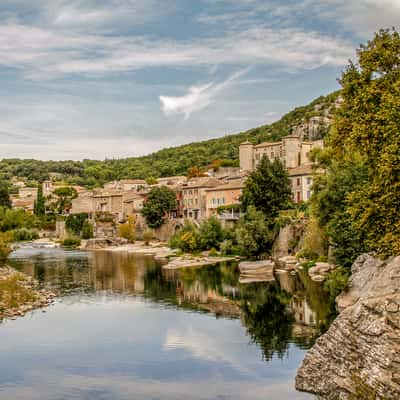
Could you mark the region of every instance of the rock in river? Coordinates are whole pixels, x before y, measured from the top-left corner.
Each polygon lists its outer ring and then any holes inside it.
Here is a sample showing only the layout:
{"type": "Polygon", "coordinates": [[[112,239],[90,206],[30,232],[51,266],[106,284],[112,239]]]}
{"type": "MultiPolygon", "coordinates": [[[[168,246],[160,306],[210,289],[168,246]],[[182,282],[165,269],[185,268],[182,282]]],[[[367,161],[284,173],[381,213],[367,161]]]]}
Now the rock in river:
{"type": "Polygon", "coordinates": [[[400,399],[400,256],[384,262],[369,255],[361,255],[353,265],[349,291],[338,298],[338,304],[343,310],[327,332],[317,342],[306,356],[296,378],[296,389],[317,394],[323,399],[347,400],[358,399],[362,400],[373,399],[389,400],[400,399]]]}

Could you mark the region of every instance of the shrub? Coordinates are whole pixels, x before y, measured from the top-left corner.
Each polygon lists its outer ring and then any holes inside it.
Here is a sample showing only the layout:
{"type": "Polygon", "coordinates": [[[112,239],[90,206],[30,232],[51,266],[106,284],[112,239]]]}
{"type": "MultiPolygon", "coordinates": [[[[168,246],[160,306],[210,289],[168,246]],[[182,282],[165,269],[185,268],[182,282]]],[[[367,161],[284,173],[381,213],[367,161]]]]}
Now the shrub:
{"type": "Polygon", "coordinates": [[[4,239],[0,238],[0,265],[5,263],[9,255],[12,251],[8,243],[4,239]]]}
{"type": "Polygon", "coordinates": [[[62,246],[69,248],[76,248],[80,246],[81,242],[80,238],[71,236],[71,237],[66,238],[62,243],[62,246]]]}
{"type": "Polygon", "coordinates": [[[94,234],[93,229],[93,225],[86,219],[82,227],[82,238],[85,239],[89,239],[93,238],[94,234]]]}
{"type": "Polygon", "coordinates": [[[349,276],[350,272],[348,268],[339,267],[332,271],[329,275],[327,279],[324,283],[324,290],[329,293],[331,300],[334,300],[341,292],[347,288],[348,284],[349,276]]]}
{"type": "Polygon", "coordinates": [[[25,228],[21,228],[13,231],[13,240],[17,242],[20,241],[26,241],[35,240],[39,238],[38,232],[35,230],[25,228]]]}
{"type": "Polygon", "coordinates": [[[221,223],[215,216],[211,216],[208,220],[203,221],[201,225],[199,231],[199,248],[203,250],[208,250],[212,248],[219,248],[220,244],[224,238],[224,234],[221,223]]]}
{"type": "Polygon", "coordinates": [[[210,258],[211,257],[215,257],[219,256],[219,255],[218,251],[214,248],[212,248],[209,253],[210,258]]]}
{"type": "Polygon", "coordinates": [[[153,231],[149,230],[146,230],[143,234],[143,240],[146,246],[148,246],[149,245],[151,240],[154,238],[154,234],[153,231]]]}
{"type": "Polygon", "coordinates": [[[88,216],[85,212],[80,214],[70,215],[66,218],[65,223],[66,229],[72,234],[77,236],[81,235],[85,221],[87,220],[88,216]]]}
{"type": "Polygon", "coordinates": [[[135,228],[133,224],[128,221],[128,222],[125,223],[120,225],[119,228],[119,236],[122,238],[127,239],[129,243],[134,243],[136,239],[135,228]]]}
{"type": "Polygon", "coordinates": [[[182,228],[177,232],[173,236],[170,240],[170,246],[173,248],[177,248],[185,252],[192,252],[198,250],[199,246],[199,234],[197,229],[190,221],[186,220],[182,228]]]}

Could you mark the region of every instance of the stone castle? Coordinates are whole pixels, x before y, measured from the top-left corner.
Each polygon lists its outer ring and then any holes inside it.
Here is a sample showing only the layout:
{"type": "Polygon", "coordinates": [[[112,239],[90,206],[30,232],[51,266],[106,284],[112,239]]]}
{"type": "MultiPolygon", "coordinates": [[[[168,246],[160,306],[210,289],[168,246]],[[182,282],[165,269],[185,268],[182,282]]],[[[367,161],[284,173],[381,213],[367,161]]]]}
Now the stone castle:
{"type": "Polygon", "coordinates": [[[265,154],[271,161],[278,158],[288,170],[302,166],[311,165],[312,163],[309,157],[310,151],[314,148],[323,148],[323,140],[307,141],[303,141],[299,136],[288,136],[277,142],[265,142],[255,145],[247,141],[241,144],[239,149],[240,167],[243,171],[248,171],[250,172],[256,169],[258,164],[265,154]]]}

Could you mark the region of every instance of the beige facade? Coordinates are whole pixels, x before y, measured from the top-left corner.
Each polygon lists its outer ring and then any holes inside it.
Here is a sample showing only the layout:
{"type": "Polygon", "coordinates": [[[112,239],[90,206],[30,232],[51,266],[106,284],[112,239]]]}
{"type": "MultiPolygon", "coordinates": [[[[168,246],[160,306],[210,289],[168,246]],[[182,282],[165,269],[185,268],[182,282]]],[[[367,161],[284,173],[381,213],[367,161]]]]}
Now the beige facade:
{"type": "Polygon", "coordinates": [[[124,179],[122,180],[109,182],[104,185],[104,189],[109,190],[130,191],[132,190],[137,191],[142,191],[146,189],[148,185],[147,184],[145,180],[137,179],[131,180],[133,179],[124,179]]]}
{"type": "Polygon", "coordinates": [[[199,220],[203,219],[207,217],[206,190],[220,185],[223,183],[215,178],[205,177],[200,178],[195,178],[190,180],[187,185],[182,186],[182,194],[183,216],[188,219],[199,220]]]}
{"type": "Polygon", "coordinates": [[[123,195],[123,207],[122,211],[123,213],[123,217],[126,218],[130,216],[134,216],[141,212],[146,196],[141,194],[132,192],[128,192],[123,195]]]}
{"type": "Polygon", "coordinates": [[[244,186],[244,182],[234,182],[222,185],[212,188],[206,190],[206,205],[207,209],[206,216],[209,217],[217,214],[218,207],[223,206],[236,205],[240,204],[240,199],[244,186]]]}
{"type": "Polygon", "coordinates": [[[252,171],[257,168],[258,164],[264,155],[268,157],[271,161],[277,159],[281,161],[286,168],[295,168],[302,165],[310,165],[309,152],[314,148],[323,148],[323,140],[307,142],[301,140],[301,138],[294,136],[288,136],[283,138],[281,142],[266,142],[256,145],[254,145],[247,141],[241,144],[239,150],[240,166],[243,171],[252,171]]]}
{"type": "Polygon", "coordinates": [[[293,197],[293,201],[297,203],[306,201],[310,200],[312,194],[313,174],[312,165],[306,165],[304,166],[300,166],[295,168],[289,169],[289,178],[291,182],[292,191],[293,197]]]}

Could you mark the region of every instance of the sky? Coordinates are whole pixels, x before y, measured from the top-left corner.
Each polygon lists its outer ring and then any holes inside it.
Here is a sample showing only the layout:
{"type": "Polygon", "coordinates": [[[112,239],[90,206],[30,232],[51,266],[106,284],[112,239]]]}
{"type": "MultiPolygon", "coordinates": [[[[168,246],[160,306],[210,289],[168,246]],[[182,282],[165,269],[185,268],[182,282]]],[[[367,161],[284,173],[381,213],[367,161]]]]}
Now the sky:
{"type": "Polygon", "coordinates": [[[378,28],[400,27],[400,0],[0,0],[0,158],[73,159],[97,159],[131,157],[150,153],[163,148],[238,132],[275,121],[288,111],[339,88],[337,80],[350,58],[355,60],[355,48],[370,39],[378,28]]]}

